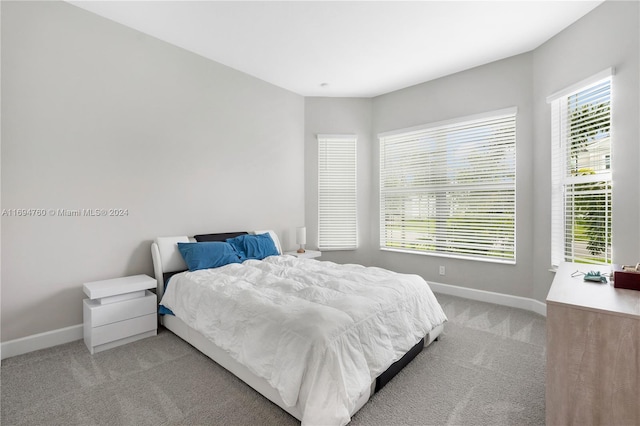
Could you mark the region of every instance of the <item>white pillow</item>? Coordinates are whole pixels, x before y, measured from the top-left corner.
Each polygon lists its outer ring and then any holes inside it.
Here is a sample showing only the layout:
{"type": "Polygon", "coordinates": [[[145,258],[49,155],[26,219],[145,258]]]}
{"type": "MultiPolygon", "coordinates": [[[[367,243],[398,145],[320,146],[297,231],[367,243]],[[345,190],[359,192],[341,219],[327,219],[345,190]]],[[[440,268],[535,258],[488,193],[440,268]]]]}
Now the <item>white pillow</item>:
{"type": "Polygon", "coordinates": [[[261,234],[268,233],[271,237],[279,254],[283,254],[281,247],[278,236],[277,235],[273,230],[263,230],[259,231],[254,231],[249,233],[252,234],[257,235],[261,234]]]}

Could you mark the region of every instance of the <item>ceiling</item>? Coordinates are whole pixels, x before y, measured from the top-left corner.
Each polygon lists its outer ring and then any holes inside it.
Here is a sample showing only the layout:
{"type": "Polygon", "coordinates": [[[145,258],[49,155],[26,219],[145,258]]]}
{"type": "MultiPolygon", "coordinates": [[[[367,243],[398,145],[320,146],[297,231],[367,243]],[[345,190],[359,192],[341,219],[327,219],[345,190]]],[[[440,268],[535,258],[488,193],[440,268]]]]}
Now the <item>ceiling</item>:
{"type": "Polygon", "coordinates": [[[504,1],[167,1],[68,1],[77,6],[283,88],[305,96],[358,97],[372,97],[535,49],[540,45],[599,5],[602,1],[513,1],[504,1]]]}

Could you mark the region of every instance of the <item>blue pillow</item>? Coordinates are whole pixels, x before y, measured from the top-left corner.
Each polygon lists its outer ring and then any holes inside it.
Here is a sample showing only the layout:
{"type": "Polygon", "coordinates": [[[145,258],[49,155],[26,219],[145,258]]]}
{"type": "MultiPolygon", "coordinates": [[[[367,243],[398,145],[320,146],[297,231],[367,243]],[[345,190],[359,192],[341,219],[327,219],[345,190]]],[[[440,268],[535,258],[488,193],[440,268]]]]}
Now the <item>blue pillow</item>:
{"type": "Polygon", "coordinates": [[[158,314],[163,315],[170,315],[175,316],[175,314],[169,309],[162,305],[159,305],[158,314]]]}
{"type": "Polygon", "coordinates": [[[268,233],[253,235],[243,235],[225,240],[234,247],[241,255],[245,259],[254,259],[261,260],[272,255],[279,255],[279,253],[272,238],[268,233]]]}
{"type": "Polygon", "coordinates": [[[178,242],[178,248],[190,271],[194,271],[203,269],[220,267],[232,263],[241,263],[240,254],[236,251],[232,245],[224,242],[205,242],[183,243],[178,242]]]}

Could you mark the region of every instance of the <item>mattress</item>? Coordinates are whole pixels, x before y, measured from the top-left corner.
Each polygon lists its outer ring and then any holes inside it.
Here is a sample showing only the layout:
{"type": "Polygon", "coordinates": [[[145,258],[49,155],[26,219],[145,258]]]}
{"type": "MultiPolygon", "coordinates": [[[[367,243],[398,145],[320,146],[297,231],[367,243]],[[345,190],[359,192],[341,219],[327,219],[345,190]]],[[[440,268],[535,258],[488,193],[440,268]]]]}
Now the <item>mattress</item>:
{"type": "Polygon", "coordinates": [[[188,328],[196,331],[253,375],[269,385],[285,407],[289,407],[304,424],[345,424],[371,392],[371,383],[418,342],[446,321],[445,315],[425,281],[417,276],[357,265],[345,265],[287,256],[273,256],[260,261],[251,260],[218,268],[178,274],[170,280],[161,303],[172,311],[188,328]]]}

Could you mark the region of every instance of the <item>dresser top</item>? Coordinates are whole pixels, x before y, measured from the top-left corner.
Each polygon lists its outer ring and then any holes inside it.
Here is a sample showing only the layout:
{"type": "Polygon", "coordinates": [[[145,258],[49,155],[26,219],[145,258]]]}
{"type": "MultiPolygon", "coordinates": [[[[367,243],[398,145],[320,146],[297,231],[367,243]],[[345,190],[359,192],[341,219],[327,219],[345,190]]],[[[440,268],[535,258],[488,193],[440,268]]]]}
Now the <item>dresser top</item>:
{"type": "Polygon", "coordinates": [[[603,274],[610,274],[611,268],[607,266],[588,265],[565,262],[559,266],[547,297],[547,304],[555,304],[572,306],[581,309],[603,312],[618,315],[634,317],[640,319],[640,291],[615,288],[610,280],[606,283],[597,283],[584,281],[584,275],[571,276],[577,271],[582,272],[599,271],[603,274]]]}
{"type": "Polygon", "coordinates": [[[95,299],[124,294],[132,292],[156,288],[157,284],[156,280],[144,274],[142,275],[138,275],[106,280],[90,282],[83,285],[83,291],[91,299],[95,299]]]}

